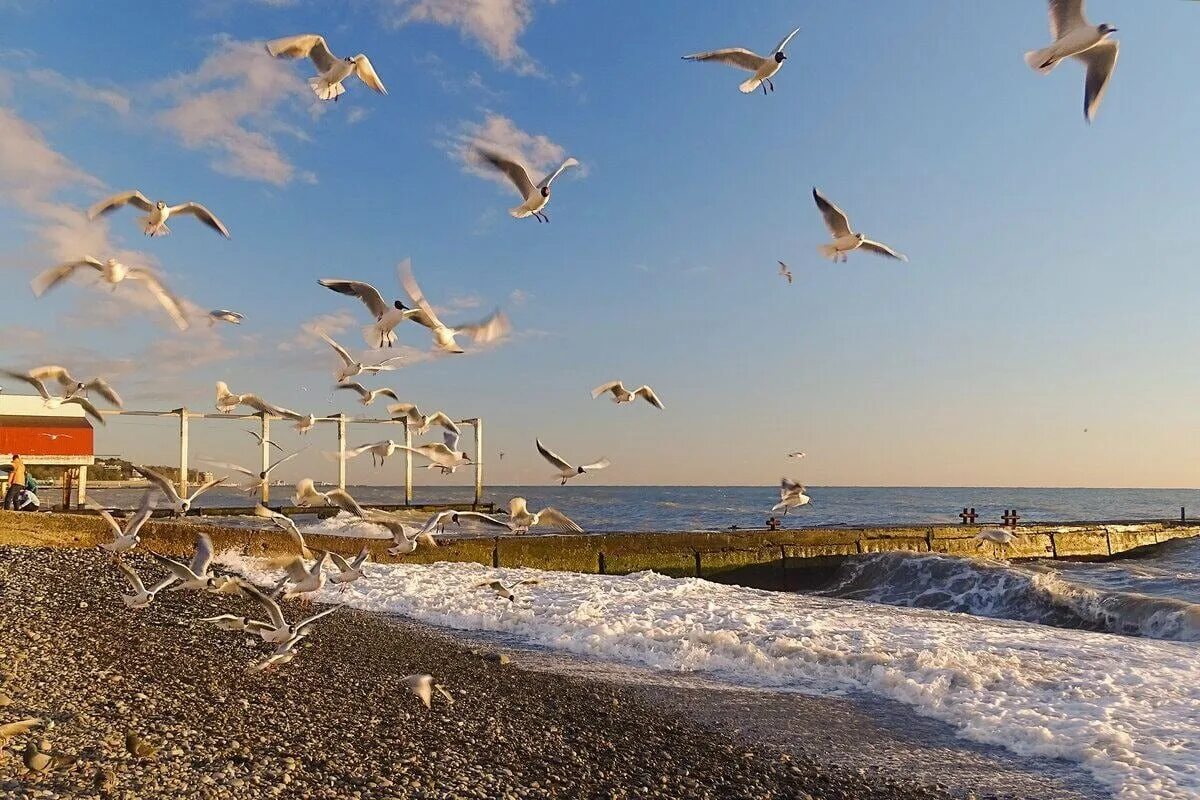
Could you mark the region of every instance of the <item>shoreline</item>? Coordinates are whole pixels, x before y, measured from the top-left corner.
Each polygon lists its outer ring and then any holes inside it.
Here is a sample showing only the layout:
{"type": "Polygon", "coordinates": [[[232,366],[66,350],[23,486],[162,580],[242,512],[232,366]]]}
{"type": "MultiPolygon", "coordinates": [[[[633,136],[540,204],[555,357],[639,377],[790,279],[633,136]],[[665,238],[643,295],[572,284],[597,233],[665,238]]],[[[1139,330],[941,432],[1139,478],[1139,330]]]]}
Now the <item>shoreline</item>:
{"type": "MultiPolygon", "coordinates": [[[[873,798],[901,800],[969,796],[975,785],[938,787],[934,781],[913,781],[903,766],[908,755],[874,769],[840,763],[807,746],[782,747],[729,725],[730,715],[707,703],[708,692],[643,686],[539,670],[532,655],[514,650],[511,663],[501,665],[495,650],[415,623],[343,608],[318,625],[295,660],[270,674],[247,674],[245,667],[264,654],[263,645],[197,622],[197,617],[249,608],[242,598],[167,592],[144,611],[130,611],[121,604],[122,579],[107,558],[96,551],[0,546],[0,654],[11,704],[0,708],[0,722],[40,715],[54,723],[32,735],[49,738],[56,749],[80,757],[76,766],[31,784],[20,775],[19,736],[0,760],[0,792],[14,797],[61,796],[208,798],[293,795],[320,798],[624,796],[873,798]],[[427,710],[403,687],[404,675],[426,671],[447,685],[457,702],[427,710]],[[137,761],[124,750],[124,733],[131,729],[162,750],[154,760],[137,761]],[[91,783],[112,772],[115,791],[98,795],[91,783]]],[[[886,725],[868,726],[852,701],[796,696],[788,700],[787,729],[800,740],[846,750],[865,734],[886,740],[886,725]],[[835,708],[847,712],[829,730],[835,708]]],[[[134,554],[127,559],[136,569],[149,571],[147,557],[134,554]]],[[[981,797],[1046,796],[976,792],[981,797]]],[[[953,763],[961,746],[941,756],[953,763]]]]}

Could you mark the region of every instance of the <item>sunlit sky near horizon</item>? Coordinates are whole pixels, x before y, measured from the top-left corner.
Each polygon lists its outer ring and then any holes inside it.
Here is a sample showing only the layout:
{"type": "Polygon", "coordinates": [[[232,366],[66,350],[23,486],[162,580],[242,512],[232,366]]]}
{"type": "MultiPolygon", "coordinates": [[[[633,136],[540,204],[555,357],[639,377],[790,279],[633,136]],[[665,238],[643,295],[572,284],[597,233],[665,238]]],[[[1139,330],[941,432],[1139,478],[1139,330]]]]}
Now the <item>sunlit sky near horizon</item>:
{"type": "MultiPolygon", "coordinates": [[[[1083,68],[1068,62],[1044,78],[1026,67],[1021,54],[1050,42],[1044,2],[909,1],[609,4],[582,0],[383,0],[340,3],[203,0],[189,4],[0,2],[0,200],[2,367],[55,363],[109,376],[133,408],[212,410],[214,380],[306,413],[363,412],[351,394],[331,395],[335,355],[305,329],[315,324],[359,350],[365,309],[317,285],[318,277],[360,278],[399,298],[395,264],[408,256],[425,291],[450,322],[474,320],[501,306],[513,320],[513,336],[487,351],[419,362],[368,384],[456,417],[483,416],[489,484],[542,483],[551,471],[533,449],[535,435],[574,462],[609,456],[612,468],[585,480],[600,484],[773,484],[783,473],[815,485],[1198,486],[1198,251],[1195,75],[1200,74],[1200,6],[1173,0],[1144,5],[1091,0],[1088,17],[1117,25],[1122,57],[1094,125],[1082,119],[1083,68]],[[86,254],[152,266],[197,307],[240,310],[245,324],[176,332],[160,310],[80,278],[36,300],[27,284],[40,268],[86,254]],[[556,182],[548,226],[507,216],[516,194],[463,164],[464,146],[483,137],[546,165],[569,153],[584,165],[556,182]],[[263,41],[300,32],[323,32],[337,55],[368,54],[390,93],[384,98],[352,79],[339,103],[318,104],[306,84],[312,64],[269,59],[263,41]],[[80,211],[109,192],[137,187],[154,199],[202,201],[229,225],[230,242],[189,220],[172,221],[170,237],[145,240],[130,209],[89,224],[80,211]],[[738,93],[743,74],[724,66],[680,62],[681,54],[735,45],[763,52],[800,25],[772,95],[738,93]],[[836,265],[817,254],[827,235],[809,194],[815,184],[847,211],[858,228],[910,255],[907,265],[860,253],[836,265]],[[590,387],[612,378],[655,386],[667,410],[589,399],[590,387]],[[777,258],[791,265],[794,286],[777,276],[777,258]]],[[[176,447],[171,420],[115,419],[97,435],[97,451],[170,464],[176,447]]],[[[249,423],[194,423],[191,455],[257,464],[249,423]]],[[[275,422],[281,446],[312,445],[279,477],[333,477],[331,425],[304,440],[275,422]]],[[[352,483],[397,483],[403,459],[379,469],[352,461],[352,483]]],[[[429,337],[415,324],[398,329],[402,344],[424,351],[429,337]]],[[[352,445],[387,436],[375,425],[352,433],[352,445]]],[[[444,479],[419,471],[422,482],[471,482],[469,471],[444,479]]]]}

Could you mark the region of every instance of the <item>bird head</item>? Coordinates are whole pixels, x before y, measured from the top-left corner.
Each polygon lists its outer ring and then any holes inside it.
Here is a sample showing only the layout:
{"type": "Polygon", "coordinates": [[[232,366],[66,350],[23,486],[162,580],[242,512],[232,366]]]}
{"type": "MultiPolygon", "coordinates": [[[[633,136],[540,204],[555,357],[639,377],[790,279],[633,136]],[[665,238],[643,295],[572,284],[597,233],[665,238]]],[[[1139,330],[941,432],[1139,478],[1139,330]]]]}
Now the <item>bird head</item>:
{"type": "Polygon", "coordinates": [[[782,51],[776,52],[774,59],[777,63],[781,63],[788,58],[782,51]]]}
{"type": "Polygon", "coordinates": [[[551,190],[549,186],[544,186],[546,187],[542,187],[540,191],[542,196],[547,198],[550,196],[551,190]]]}
{"type": "Polygon", "coordinates": [[[457,525],[461,525],[460,518],[458,513],[454,513],[451,518],[452,522],[457,525]]]}
{"type": "Polygon", "coordinates": [[[409,310],[409,308],[399,300],[395,300],[394,305],[395,309],[400,310],[409,310]]]}
{"type": "Polygon", "coordinates": [[[166,205],[165,201],[160,200],[156,202],[156,208],[160,209],[165,209],[166,205]]]}
{"type": "Polygon", "coordinates": [[[353,57],[345,57],[343,60],[346,62],[351,63],[355,63],[355,58],[353,57]]]}
{"type": "Polygon", "coordinates": [[[861,233],[857,233],[853,235],[860,241],[860,242],[864,240],[865,240],[865,234],[861,233]]]}
{"type": "Polygon", "coordinates": [[[186,499],[181,501],[180,506],[180,515],[186,515],[190,509],[191,505],[191,501],[186,499]]]}
{"type": "Polygon", "coordinates": [[[1117,28],[1107,23],[1101,23],[1097,29],[1101,36],[1107,36],[1113,33],[1117,32],[1117,28]]]}

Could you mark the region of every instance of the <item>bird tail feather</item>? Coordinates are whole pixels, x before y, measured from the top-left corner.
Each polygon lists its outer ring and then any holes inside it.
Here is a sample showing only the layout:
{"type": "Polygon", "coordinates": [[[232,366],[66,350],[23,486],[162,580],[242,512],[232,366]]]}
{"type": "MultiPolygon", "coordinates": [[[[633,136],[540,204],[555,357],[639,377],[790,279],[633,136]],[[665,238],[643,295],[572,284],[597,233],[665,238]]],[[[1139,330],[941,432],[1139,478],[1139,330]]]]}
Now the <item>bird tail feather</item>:
{"type": "Polygon", "coordinates": [[[1041,50],[1032,51],[1026,52],[1024,58],[1028,66],[1037,71],[1044,74],[1049,72],[1057,65],[1058,60],[1053,58],[1049,47],[1041,50]]]}
{"type": "Polygon", "coordinates": [[[309,85],[320,100],[333,100],[342,94],[346,91],[344,87],[341,83],[330,84],[323,78],[315,77],[309,79],[309,85]]]}
{"type": "Polygon", "coordinates": [[[751,78],[739,85],[739,90],[743,93],[752,93],[760,88],[762,81],[757,78],[751,78]]]}
{"type": "Polygon", "coordinates": [[[379,322],[362,327],[362,334],[367,345],[372,348],[378,348],[382,345],[393,345],[397,339],[393,330],[383,331],[379,322]]]}
{"type": "Polygon", "coordinates": [[[825,244],[818,246],[818,250],[821,254],[823,256],[828,259],[835,259],[838,251],[835,245],[831,244],[825,244]]]}

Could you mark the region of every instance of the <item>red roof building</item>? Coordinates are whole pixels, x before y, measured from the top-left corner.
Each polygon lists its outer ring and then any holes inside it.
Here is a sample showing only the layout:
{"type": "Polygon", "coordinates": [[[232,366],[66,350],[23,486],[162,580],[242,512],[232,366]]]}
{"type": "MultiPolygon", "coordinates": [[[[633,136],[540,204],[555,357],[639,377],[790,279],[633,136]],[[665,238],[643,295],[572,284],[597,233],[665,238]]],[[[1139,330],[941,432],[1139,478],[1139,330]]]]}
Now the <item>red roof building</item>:
{"type": "Polygon", "coordinates": [[[0,394],[0,465],[11,463],[11,454],[19,454],[26,464],[79,467],[79,499],[81,503],[86,495],[86,467],[94,463],[94,429],[79,405],[70,404],[49,408],[41,397],[0,394]]]}

